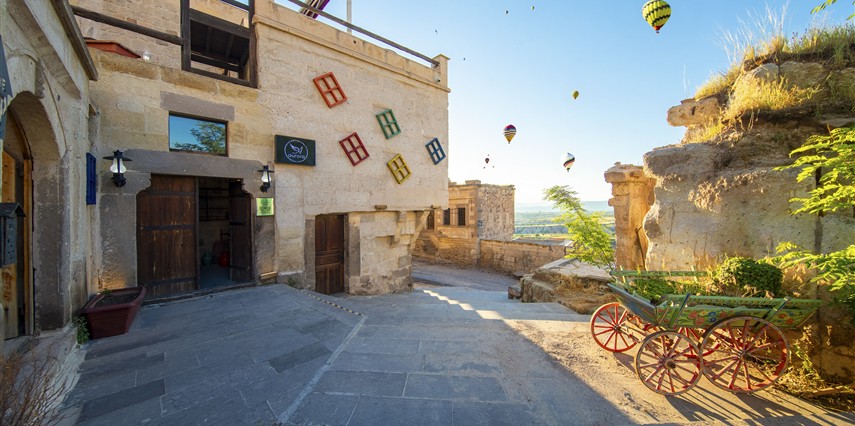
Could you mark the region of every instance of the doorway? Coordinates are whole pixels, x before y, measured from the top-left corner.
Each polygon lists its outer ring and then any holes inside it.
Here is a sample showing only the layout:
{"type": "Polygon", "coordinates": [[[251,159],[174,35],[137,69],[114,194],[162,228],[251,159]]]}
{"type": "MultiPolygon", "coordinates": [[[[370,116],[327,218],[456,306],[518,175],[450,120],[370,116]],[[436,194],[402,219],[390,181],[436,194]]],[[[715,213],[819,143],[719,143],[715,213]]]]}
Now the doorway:
{"type": "Polygon", "coordinates": [[[138,284],[147,287],[147,297],[158,297],[231,286],[253,281],[253,269],[251,196],[242,190],[242,181],[238,179],[152,175],[150,187],[137,196],[138,234],[138,284]]]}
{"type": "Polygon", "coordinates": [[[315,218],[315,263],[316,291],[323,294],[331,294],[344,292],[344,264],[345,258],[344,229],[345,215],[322,215],[315,218]]]}

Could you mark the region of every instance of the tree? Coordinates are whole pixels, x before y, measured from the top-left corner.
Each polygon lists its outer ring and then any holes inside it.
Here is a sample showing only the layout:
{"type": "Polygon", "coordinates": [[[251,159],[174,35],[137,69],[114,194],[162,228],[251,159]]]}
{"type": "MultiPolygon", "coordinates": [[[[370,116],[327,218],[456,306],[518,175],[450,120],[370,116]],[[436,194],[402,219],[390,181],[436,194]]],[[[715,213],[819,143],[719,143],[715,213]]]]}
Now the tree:
{"type": "MultiPolygon", "coordinates": [[[[802,204],[792,214],[806,213],[815,214],[821,217],[829,213],[842,213],[855,215],[855,127],[832,129],[828,136],[816,135],[809,137],[805,144],[789,153],[791,157],[798,156],[792,165],[780,167],[775,170],[800,169],[796,180],[800,182],[811,179],[816,182],[816,188],[810,191],[807,198],[794,198],[789,201],[802,204]]],[[[811,281],[827,282],[830,289],[836,293],[836,299],[855,313],[855,243],[842,250],[826,253],[819,253],[820,249],[809,250],[798,246],[790,242],[780,243],[777,249],[782,255],[777,258],[783,267],[791,267],[804,264],[816,270],[818,275],[811,281]]]]}
{"type": "Polygon", "coordinates": [[[605,226],[601,223],[602,215],[596,212],[587,212],[583,207],[577,193],[566,186],[555,186],[544,190],[544,199],[553,202],[554,206],[563,212],[554,222],[563,223],[567,228],[572,244],[569,255],[591,264],[606,268],[614,268],[614,250],[612,246],[612,238],[605,226]]]}

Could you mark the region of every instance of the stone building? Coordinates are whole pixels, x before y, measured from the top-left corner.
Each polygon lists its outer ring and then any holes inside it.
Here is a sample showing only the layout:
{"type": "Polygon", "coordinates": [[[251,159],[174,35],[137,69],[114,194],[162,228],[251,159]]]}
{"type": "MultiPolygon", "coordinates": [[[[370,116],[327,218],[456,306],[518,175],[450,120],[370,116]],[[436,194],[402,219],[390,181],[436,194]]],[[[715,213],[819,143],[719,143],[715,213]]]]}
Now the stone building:
{"type": "Polygon", "coordinates": [[[428,217],[427,225],[420,235],[413,255],[431,261],[443,261],[465,266],[478,266],[520,275],[530,272],[536,268],[564,256],[564,245],[528,243],[513,241],[514,227],[514,186],[483,184],[478,180],[468,180],[463,184],[449,183],[448,209],[432,209],[428,217]]]}
{"type": "Polygon", "coordinates": [[[268,0],[241,2],[214,0],[161,0],[142,2],[74,0],[73,5],[84,37],[116,44],[91,52],[101,77],[90,86],[98,126],[92,137],[99,157],[120,149],[128,159],[125,186],[118,187],[101,175],[99,197],[101,220],[96,287],[146,286],[150,297],[196,290],[211,285],[277,281],[325,293],[370,294],[407,291],[411,283],[411,247],[431,205],[444,205],[447,198],[448,90],[446,57],[427,58],[425,66],[268,0]],[[268,187],[263,188],[264,168],[273,171],[268,187]]]}
{"type": "Polygon", "coordinates": [[[0,0],[0,96],[3,121],[2,207],[12,225],[2,270],[3,331],[6,339],[63,328],[93,292],[107,288],[145,286],[151,298],[196,291],[208,285],[278,282],[327,293],[374,294],[409,290],[412,247],[431,207],[447,204],[448,94],[446,57],[430,58],[394,44],[415,56],[411,60],[315,20],[311,13],[297,12],[268,1],[197,0],[129,2],[116,0],[0,0]]]}
{"type": "Polygon", "coordinates": [[[0,0],[0,115],[4,124],[0,124],[3,153],[2,166],[2,204],[14,207],[8,220],[14,227],[3,227],[2,309],[0,336],[9,339],[61,328],[71,320],[74,310],[82,305],[88,295],[87,282],[91,281],[97,267],[93,259],[95,241],[91,238],[99,211],[86,203],[86,176],[87,152],[96,152],[90,138],[91,111],[89,81],[97,77],[97,72],[67,3],[59,0],[45,1],[0,0]]]}

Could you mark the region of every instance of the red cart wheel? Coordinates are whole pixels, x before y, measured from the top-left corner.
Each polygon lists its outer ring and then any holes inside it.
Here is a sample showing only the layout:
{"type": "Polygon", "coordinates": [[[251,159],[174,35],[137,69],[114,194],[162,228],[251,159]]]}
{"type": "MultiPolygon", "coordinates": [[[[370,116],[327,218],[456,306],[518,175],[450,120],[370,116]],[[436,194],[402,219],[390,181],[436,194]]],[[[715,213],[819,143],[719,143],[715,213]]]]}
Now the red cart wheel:
{"type": "Polygon", "coordinates": [[[665,395],[676,395],[687,391],[696,385],[701,376],[701,361],[698,355],[698,345],[688,337],[674,331],[660,331],[650,335],[643,340],[635,359],[636,372],[641,381],[652,391],[665,395]]]}
{"type": "Polygon", "coordinates": [[[638,339],[629,327],[630,323],[637,323],[640,321],[626,309],[617,302],[613,302],[602,306],[596,310],[592,316],[590,324],[591,332],[594,339],[598,345],[607,350],[613,352],[623,352],[632,348],[638,343],[638,339]]]}
{"type": "MultiPolygon", "coordinates": [[[[677,328],[677,332],[688,337],[693,342],[697,345],[701,345],[705,331],[704,329],[698,328],[682,327],[677,328]]],[[[715,348],[706,348],[702,354],[702,356],[706,356],[710,354],[715,348]]]]}
{"type": "Polygon", "coordinates": [[[789,350],[787,340],[778,328],[766,320],[747,316],[742,316],[722,320],[712,326],[707,332],[701,345],[704,354],[702,359],[703,373],[713,384],[727,391],[745,393],[761,390],[773,384],[785,371],[788,364],[789,350]]]}

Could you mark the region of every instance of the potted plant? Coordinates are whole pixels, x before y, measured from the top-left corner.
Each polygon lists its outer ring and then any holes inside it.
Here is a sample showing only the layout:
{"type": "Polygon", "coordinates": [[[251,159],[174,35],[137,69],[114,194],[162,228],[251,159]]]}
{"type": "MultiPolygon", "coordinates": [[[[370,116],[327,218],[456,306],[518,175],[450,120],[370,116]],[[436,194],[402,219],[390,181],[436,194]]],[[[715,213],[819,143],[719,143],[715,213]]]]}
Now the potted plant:
{"type": "Polygon", "coordinates": [[[132,287],[115,290],[105,290],[95,295],[81,310],[81,314],[85,317],[89,327],[91,338],[95,339],[127,333],[140,307],[145,294],[145,287],[132,287]]]}

